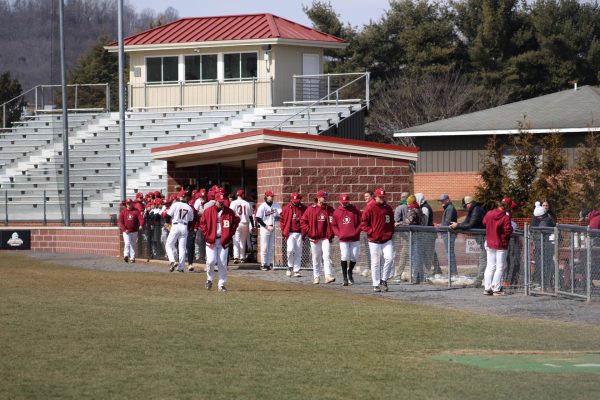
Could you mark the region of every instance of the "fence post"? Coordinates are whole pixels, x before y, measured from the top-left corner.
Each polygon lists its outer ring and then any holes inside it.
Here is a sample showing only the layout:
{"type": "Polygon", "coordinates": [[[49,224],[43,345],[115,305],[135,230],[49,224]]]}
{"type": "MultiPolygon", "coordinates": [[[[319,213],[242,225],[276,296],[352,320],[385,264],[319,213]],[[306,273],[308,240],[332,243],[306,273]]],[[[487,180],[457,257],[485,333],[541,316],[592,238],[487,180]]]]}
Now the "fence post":
{"type": "Polygon", "coordinates": [[[554,229],[554,285],[555,295],[558,295],[559,289],[559,274],[560,276],[559,266],[560,262],[559,257],[559,242],[560,240],[558,226],[555,226],[554,229]]]}
{"type": "Polygon", "coordinates": [[[183,91],[183,82],[181,81],[179,81],[179,105],[180,111],[183,110],[183,102],[184,98],[183,91]]]}
{"type": "Polygon", "coordinates": [[[450,229],[447,229],[447,248],[448,270],[448,287],[451,288],[451,233],[450,229]]]}
{"type": "Polygon", "coordinates": [[[311,119],[310,112],[310,108],[307,109],[308,112],[307,117],[308,115],[307,122],[307,134],[310,134],[310,125],[311,119]]]}
{"type": "Polygon", "coordinates": [[[36,86],[35,89],[35,94],[34,99],[35,97],[34,104],[34,114],[37,113],[38,105],[38,86],[36,86]]]}
{"type": "Polygon", "coordinates": [[[5,225],[8,225],[8,192],[9,191],[5,190],[5,225]]]}
{"type": "Polygon", "coordinates": [[[336,90],[336,113],[338,116],[337,123],[336,121],[336,126],[340,125],[339,124],[340,117],[339,110],[339,90],[336,90]]]}
{"type": "MultiPolygon", "coordinates": [[[[545,292],[544,277],[544,271],[545,267],[544,262],[545,255],[544,246],[544,233],[540,231],[540,264],[539,268],[540,272],[540,285],[542,293],[545,292]]],[[[537,263],[536,264],[536,268],[538,268],[537,263]]]]}
{"type": "Polygon", "coordinates": [[[85,225],[84,214],[84,190],[82,187],[81,192],[81,225],[83,226],[85,225]]]}
{"type": "Polygon", "coordinates": [[[215,105],[216,103],[217,108],[219,108],[220,100],[220,81],[217,81],[216,94],[216,100],[215,105]]]}
{"type": "Polygon", "coordinates": [[[145,81],[144,86],[144,110],[147,111],[147,84],[145,81]]]}
{"type": "MultiPolygon", "coordinates": [[[[328,73],[327,78],[327,100],[330,100],[330,93],[331,83],[330,79],[331,77],[328,73]]],[[[337,90],[336,92],[336,97],[337,95],[337,90]]],[[[337,104],[337,101],[336,102],[337,104]]]]}
{"type": "Polygon", "coordinates": [[[413,262],[412,264],[413,257],[412,250],[413,232],[411,228],[409,226],[409,232],[408,249],[408,253],[410,269],[409,282],[411,284],[413,283],[412,279],[413,273],[413,262]]]}
{"type": "Polygon", "coordinates": [[[6,104],[3,104],[3,119],[2,126],[4,130],[6,127],[6,104]]]}
{"type": "Polygon", "coordinates": [[[75,84],[74,87],[74,108],[77,109],[78,107],[78,84],[75,84]]]}
{"type": "Polygon", "coordinates": [[[575,232],[570,232],[570,258],[569,262],[570,268],[570,273],[571,291],[572,295],[574,292],[574,270],[575,266],[574,259],[574,250],[575,232]]]}
{"type": "Polygon", "coordinates": [[[525,268],[524,269],[524,278],[525,292],[526,296],[530,296],[530,275],[531,271],[530,250],[530,235],[529,224],[525,222],[524,229],[524,240],[525,242],[523,247],[525,268]]]}
{"type": "Polygon", "coordinates": [[[105,90],[105,108],[106,112],[110,112],[110,87],[108,83],[106,83],[105,90]]]}
{"type": "Polygon", "coordinates": [[[254,78],[253,81],[253,108],[256,108],[256,78],[254,78]]]}
{"type": "Polygon", "coordinates": [[[586,291],[587,301],[590,302],[591,300],[591,290],[592,274],[591,270],[592,260],[592,248],[593,240],[590,234],[590,228],[588,225],[587,229],[586,248],[587,259],[586,266],[586,276],[587,274],[586,283],[586,291]]]}
{"type": "Polygon", "coordinates": [[[47,213],[46,194],[46,190],[44,190],[43,193],[43,214],[44,226],[48,225],[47,224],[47,213]]]}

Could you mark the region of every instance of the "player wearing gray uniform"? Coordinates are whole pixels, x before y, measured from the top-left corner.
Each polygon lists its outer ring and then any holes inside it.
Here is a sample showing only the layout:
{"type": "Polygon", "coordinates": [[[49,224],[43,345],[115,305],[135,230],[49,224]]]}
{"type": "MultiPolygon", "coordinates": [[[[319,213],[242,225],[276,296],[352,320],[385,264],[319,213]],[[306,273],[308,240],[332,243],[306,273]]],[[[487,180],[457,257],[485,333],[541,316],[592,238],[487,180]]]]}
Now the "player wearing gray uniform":
{"type": "Polygon", "coordinates": [[[166,243],[166,250],[170,264],[170,271],[173,272],[177,266],[178,272],[184,272],[184,265],[186,257],[186,253],[188,232],[188,224],[192,222],[194,218],[194,214],[192,208],[187,204],[186,199],[187,195],[185,191],[181,191],[178,195],[178,201],[174,202],[167,212],[167,214],[171,219],[171,228],[166,243]],[[178,241],[178,253],[179,259],[176,263],[174,253],[178,241]]]}
{"type": "Polygon", "coordinates": [[[256,221],[260,226],[261,269],[267,271],[271,268],[274,252],[274,228],[275,218],[280,215],[282,210],[280,205],[273,201],[274,193],[270,190],[265,192],[265,200],[258,208],[256,212],[256,221]]]}

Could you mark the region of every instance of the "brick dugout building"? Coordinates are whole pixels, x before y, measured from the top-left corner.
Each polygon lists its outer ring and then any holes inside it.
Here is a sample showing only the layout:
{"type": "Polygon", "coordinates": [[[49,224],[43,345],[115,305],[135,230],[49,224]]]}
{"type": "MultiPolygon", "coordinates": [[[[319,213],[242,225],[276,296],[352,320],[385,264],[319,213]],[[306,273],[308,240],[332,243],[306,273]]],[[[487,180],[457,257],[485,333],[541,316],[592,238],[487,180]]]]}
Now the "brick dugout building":
{"type": "Polygon", "coordinates": [[[337,202],[337,194],[350,193],[354,202],[363,202],[362,193],[382,186],[389,194],[389,201],[394,205],[399,202],[400,193],[404,191],[413,192],[413,181],[409,163],[416,161],[418,149],[414,148],[355,140],[268,130],[259,130],[250,132],[156,148],[152,150],[153,159],[168,160],[168,191],[173,192],[177,186],[197,185],[203,176],[211,176],[218,181],[227,181],[233,189],[244,188],[249,192],[255,188],[260,201],[265,190],[273,190],[281,204],[288,203],[290,193],[297,191],[303,195],[305,203],[310,203],[319,189],[329,190],[331,202],[337,202]]]}

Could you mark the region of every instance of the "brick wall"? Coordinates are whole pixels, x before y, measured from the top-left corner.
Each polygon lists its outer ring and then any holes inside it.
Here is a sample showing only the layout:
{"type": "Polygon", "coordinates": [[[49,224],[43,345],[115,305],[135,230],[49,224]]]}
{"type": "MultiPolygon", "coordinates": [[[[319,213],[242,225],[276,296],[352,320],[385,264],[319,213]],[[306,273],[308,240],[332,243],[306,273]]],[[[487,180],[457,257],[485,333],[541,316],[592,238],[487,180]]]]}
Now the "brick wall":
{"type": "MultiPolygon", "coordinates": [[[[31,249],[37,251],[64,253],[85,254],[92,254],[118,257],[121,253],[121,235],[118,227],[107,227],[31,227],[31,249]]],[[[24,229],[22,226],[17,229],[24,229]]]]}
{"type": "Polygon", "coordinates": [[[469,172],[463,172],[441,173],[438,172],[434,173],[414,173],[414,193],[422,192],[427,199],[437,199],[441,193],[447,193],[452,200],[459,200],[468,195],[473,196],[475,192],[475,187],[480,183],[480,177],[479,173],[469,172]]]}
{"type": "Polygon", "coordinates": [[[257,183],[258,193],[261,194],[270,189],[277,193],[279,202],[283,204],[289,201],[289,195],[296,190],[303,195],[305,203],[310,203],[318,190],[322,189],[329,191],[332,204],[337,204],[337,196],[342,193],[350,193],[354,202],[362,203],[362,193],[382,186],[389,194],[388,200],[393,204],[398,203],[402,191],[412,191],[412,178],[407,161],[381,158],[337,152],[278,147],[259,149],[257,165],[257,183]]]}

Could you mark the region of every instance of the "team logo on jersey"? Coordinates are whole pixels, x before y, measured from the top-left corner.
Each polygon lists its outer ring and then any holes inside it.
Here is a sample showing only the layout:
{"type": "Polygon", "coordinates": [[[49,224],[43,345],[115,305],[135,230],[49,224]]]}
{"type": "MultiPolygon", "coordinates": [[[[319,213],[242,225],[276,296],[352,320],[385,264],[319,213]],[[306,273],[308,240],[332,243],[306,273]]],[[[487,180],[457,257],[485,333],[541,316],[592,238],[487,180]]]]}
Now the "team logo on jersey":
{"type": "Polygon", "coordinates": [[[349,224],[350,222],[350,218],[348,216],[344,216],[343,221],[342,220],[343,224],[349,224]]]}
{"type": "Polygon", "coordinates": [[[332,223],[333,219],[332,216],[329,216],[328,221],[329,219],[329,223],[332,223]]]}
{"type": "Polygon", "coordinates": [[[318,220],[323,222],[326,219],[324,214],[320,214],[318,220]]]}
{"type": "Polygon", "coordinates": [[[294,220],[297,219],[297,214],[294,212],[292,217],[294,220]]]}
{"type": "Polygon", "coordinates": [[[388,222],[389,224],[391,220],[389,215],[386,215],[385,217],[385,221],[386,225],[388,222]]]}
{"type": "Polygon", "coordinates": [[[224,228],[228,228],[230,227],[230,223],[229,220],[224,220],[223,222],[223,226],[224,228]]]}
{"type": "Polygon", "coordinates": [[[127,217],[130,221],[131,220],[133,219],[133,215],[132,214],[128,214],[127,217]]]}

